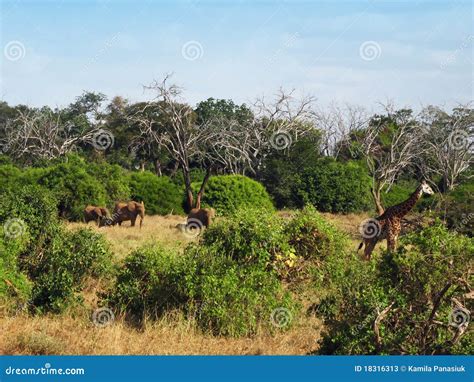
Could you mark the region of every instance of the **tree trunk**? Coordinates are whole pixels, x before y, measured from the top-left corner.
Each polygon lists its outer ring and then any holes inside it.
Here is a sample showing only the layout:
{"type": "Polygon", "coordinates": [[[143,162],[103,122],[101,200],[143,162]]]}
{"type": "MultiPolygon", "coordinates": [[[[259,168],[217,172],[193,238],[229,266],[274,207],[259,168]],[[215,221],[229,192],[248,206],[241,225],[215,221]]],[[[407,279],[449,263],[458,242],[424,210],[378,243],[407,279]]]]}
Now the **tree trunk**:
{"type": "Polygon", "coordinates": [[[376,208],[378,214],[381,215],[384,213],[384,209],[381,202],[381,198],[380,193],[381,195],[381,190],[379,185],[377,185],[375,189],[373,188],[371,188],[371,192],[376,208]]]}
{"type": "Polygon", "coordinates": [[[140,172],[144,172],[145,170],[145,163],[146,162],[142,161],[140,163],[140,172]]]}
{"type": "Polygon", "coordinates": [[[161,177],[162,175],[161,162],[159,160],[155,160],[154,165],[155,163],[155,172],[157,176],[161,177]]]}
{"type": "Polygon", "coordinates": [[[209,179],[211,175],[211,168],[209,168],[206,170],[206,174],[201,184],[201,186],[199,191],[197,195],[196,202],[196,208],[201,208],[201,200],[204,194],[204,191],[209,179]]]}
{"type": "Polygon", "coordinates": [[[185,213],[189,213],[192,208],[194,208],[194,198],[192,189],[191,184],[191,179],[189,170],[187,167],[183,166],[182,168],[185,186],[186,198],[185,213]]]}

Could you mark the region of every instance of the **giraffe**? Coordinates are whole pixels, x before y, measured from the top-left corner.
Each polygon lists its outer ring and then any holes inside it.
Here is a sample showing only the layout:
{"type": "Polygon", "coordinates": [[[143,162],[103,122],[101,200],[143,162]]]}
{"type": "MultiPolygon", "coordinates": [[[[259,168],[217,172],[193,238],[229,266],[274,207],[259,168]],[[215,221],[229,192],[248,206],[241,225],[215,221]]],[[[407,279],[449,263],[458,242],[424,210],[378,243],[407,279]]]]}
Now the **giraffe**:
{"type": "Polygon", "coordinates": [[[370,256],[378,241],[385,239],[387,240],[387,249],[392,252],[396,249],[398,238],[401,228],[401,219],[412,209],[423,194],[430,195],[434,193],[426,181],[422,181],[415,191],[411,194],[409,198],[403,202],[389,208],[381,215],[374,219],[370,219],[364,222],[361,226],[361,232],[364,239],[359,245],[358,252],[365,244],[364,255],[366,260],[370,260],[370,256]]]}

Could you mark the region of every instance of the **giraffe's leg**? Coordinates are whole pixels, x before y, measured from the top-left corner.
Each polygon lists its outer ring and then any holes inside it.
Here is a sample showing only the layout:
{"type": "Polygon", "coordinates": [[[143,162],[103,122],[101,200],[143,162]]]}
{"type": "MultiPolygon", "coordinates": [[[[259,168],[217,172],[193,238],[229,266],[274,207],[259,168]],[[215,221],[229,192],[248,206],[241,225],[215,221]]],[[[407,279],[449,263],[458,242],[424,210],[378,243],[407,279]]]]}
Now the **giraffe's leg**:
{"type": "Polygon", "coordinates": [[[373,239],[371,240],[365,240],[365,245],[364,252],[365,260],[370,260],[371,254],[373,251],[377,242],[377,241],[373,239]]]}
{"type": "Polygon", "coordinates": [[[389,233],[387,236],[387,248],[389,252],[393,252],[395,251],[396,243],[396,237],[393,233],[389,233]]]}

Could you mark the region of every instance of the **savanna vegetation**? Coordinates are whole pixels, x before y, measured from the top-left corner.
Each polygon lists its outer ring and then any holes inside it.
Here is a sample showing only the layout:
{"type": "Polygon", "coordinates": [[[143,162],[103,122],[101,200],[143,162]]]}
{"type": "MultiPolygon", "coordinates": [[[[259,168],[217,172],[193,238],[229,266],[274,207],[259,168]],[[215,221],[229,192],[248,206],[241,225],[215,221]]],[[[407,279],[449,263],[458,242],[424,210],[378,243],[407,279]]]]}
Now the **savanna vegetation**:
{"type": "Polygon", "coordinates": [[[146,87],[153,95],[152,101],[132,103],[118,96],[108,102],[103,94],[85,93],[65,108],[38,108],[0,103],[0,288],[0,352],[8,354],[420,354],[466,354],[474,352],[474,339],[468,323],[473,308],[474,196],[472,157],[474,110],[468,104],[448,111],[430,105],[419,112],[388,106],[378,114],[351,106],[316,109],[314,98],[300,99],[281,91],[271,102],[260,98],[254,105],[238,105],[230,100],[207,99],[194,107],[180,99],[181,90],[166,79],[146,87]],[[404,221],[399,248],[388,252],[382,243],[368,262],[356,253],[361,222],[408,198],[424,178],[436,193],[419,201],[404,221]],[[112,210],[117,201],[143,201],[147,213],[142,227],[85,225],[82,221],[85,205],[103,206],[112,210]],[[214,208],[218,216],[207,229],[189,230],[185,218],[192,208],[214,208]]]}

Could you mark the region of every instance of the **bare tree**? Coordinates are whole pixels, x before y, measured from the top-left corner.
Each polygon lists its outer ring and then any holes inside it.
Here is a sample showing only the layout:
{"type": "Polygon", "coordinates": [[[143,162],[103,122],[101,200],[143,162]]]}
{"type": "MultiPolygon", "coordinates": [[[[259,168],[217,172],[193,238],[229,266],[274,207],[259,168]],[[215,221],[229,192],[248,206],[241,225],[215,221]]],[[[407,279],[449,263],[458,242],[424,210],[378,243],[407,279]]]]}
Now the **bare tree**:
{"type": "Polygon", "coordinates": [[[272,146],[271,138],[275,132],[295,135],[294,139],[308,127],[303,127],[309,116],[309,109],[312,99],[306,98],[296,103],[292,96],[280,90],[275,101],[267,103],[263,97],[255,103],[255,119],[247,123],[243,123],[218,116],[198,123],[193,109],[182,100],[182,89],[173,84],[169,84],[170,75],[167,75],[161,82],[155,81],[144,89],[154,91],[155,97],[142,110],[131,117],[139,127],[141,136],[147,137],[157,145],[166,149],[182,170],[185,185],[188,210],[194,207],[199,208],[206,185],[212,173],[219,170],[234,173],[245,173],[246,169],[253,171],[259,166],[261,159],[272,146]],[[207,171],[195,200],[191,184],[191,164],[198,164],[207,171]],[[144,113],[148,107],[156,110],[156,114],[144,113]]]}
{"type": "Polygon", "coordinates": [[[346,103],[342,106],[332,102],[327,109],[320,108],[314,113],[315,123],[315,127],[319,129],[322,133],[322,146],[320,150],[322,154],[328,156],[339,157],[341,149],[346,148],[350,151],[352,157],[356,157],[360,153],[352,152],[355,149],[351,146],[353,133],[360,131],[366,128],[370,118],[366,109],[360,106],[352,105],[346,103]]]}
{"type": "Polygon", "coordinates": [[[395,110],[392,104],[385,105],[386,115],[373,117],[363,134],[361,142],[363,152],[372,180],[372,186],[371,190],[377,212],[381,215],[384,211],[381,200],[381,193],[384,188],[387,193],[400,174],[411,167],[421,155],[423,151],[423,139],[419,125],[413,116],[411,110],[403,109],[399,110],[395,110]]]}
{"type": "Polygon", "coordinates": [[[443,192],[452,190],[459,182],[461,175],[467,173],[467,170],[472,166],[474,159],[474,109],[469,104],[455,108],[451,114],[450,114],[437,107],[427,107],[422,111],[421,125],[423,129],[424,142],[426,149],[425,154],[420,161],[420,166],[425,173],[429,176],[441,176],[442,180],[442,190],[443,192]]]}
{"type": "Polygon", "coordinates": [[[48,108],[38,109],[18,110],[16,118],[7,121],[2,127],[2,140],[1,144],[3,151],[15,158],[20,159],[53,159],[67,154],[75,150],[80,143],[93,141],[100,129],[99,125],[87,128],[83,127],[78,127],[70,123],[65,122],[61,111],[54,111],[48,108]]]}

